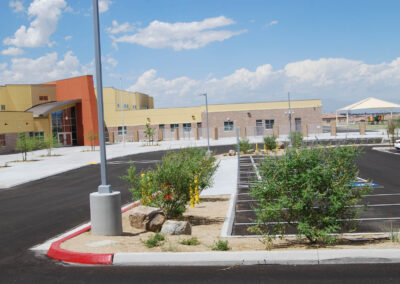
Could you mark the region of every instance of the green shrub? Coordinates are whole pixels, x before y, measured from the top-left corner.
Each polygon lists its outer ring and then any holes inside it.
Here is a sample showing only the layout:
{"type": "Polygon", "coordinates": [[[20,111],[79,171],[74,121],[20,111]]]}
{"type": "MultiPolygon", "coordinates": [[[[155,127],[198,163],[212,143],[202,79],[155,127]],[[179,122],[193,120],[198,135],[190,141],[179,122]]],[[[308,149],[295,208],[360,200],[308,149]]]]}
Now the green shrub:
{"type": "Polygon", "coordinates": [[[159,233],[155,233],[154,235],[149,237],[146,241],[143,242],[147,248],[152,248],[158,246],[160,246],[165,239],[164,235],[159,233]]]}
{"type": "Polygon", "coordinates": [[[296,148],[300,148],[302,146],[303,138],[302,133],[298,132],[292,132],[290,136],[291,137],[292,145],[292,146],[296,148]]]}
{"type": "Polygon", "coordinates": [[[192,237],[192,238],[182,240],[181,242],[180,240],[180,244],[184,245],[193,246],[199,245],[200,243],[196,237],[192,237]]]}
{"type": "Polygon", "coordinates": [[[259,168],[260,175],[263,177],[260,183],[252,187],[250,191],[253,198],[259,200],[256,212],[257,217],[256,224],[251,230],[268,237],[286,234],[288,227],[295,227],[298,231],[299,236],[303,235],[312,243],[319,242],[330,243],[336,238],[329,235],[338,233],[343,229],[353,230],[357,224],[355,220],[363,208],[356,206],[365,194],[371,191],[371,187],[357,187],[351,186],[357,179],[358,170],[355,164],[355,159],[361,153],[356,147],[338,147],[331,148],[300,149],[288,151],[282,158],[266,158],[259,168]]]}
{"type": "Polygon", "coordinates": [[[267,136],[269,137],[264,137],[264,143],[267,149],[268,150],[272,150],[276,148],[277,147],[276,138],[275,136],[267,136]]]}
{"type": "Polygon", "coordinates": [[[243,139],[239,141],[239,147],[240,151],[243,151],[244,153],[248,153],[249,151],[253,149],[248,139],[243,139]]]}
{"type": "Polygon", "coordinates": [[[190,201],[190,185],[194,191],[194,179],[197,177],[198,192],[212,185],[212,177],[216,170],[215,159],[212,155],[206,155],[206,149],[187,148],[174,152],[169,152],[162,158],[162,162],[158,164],[155,170],[141,173],[140,177],[137,178],[136,169],[132,164],[129,168],[126,175],[121,177],[129,182],[130,190],[134,200],[140,199],[144,205],[149,205],[161,208],[168,218],[180,217],[184,212],[186,204],[190,201]],[[153,196],[156,192],[158,196],[153,196]]]}
{"type": "Polygon", "coordinates": [[[220,240],[219,240],[215,242],[213,248],[212,246],[212,250],[217,251],[226,251],[230,250],[230,248],[227,239],[226,241],[220,240]]]}

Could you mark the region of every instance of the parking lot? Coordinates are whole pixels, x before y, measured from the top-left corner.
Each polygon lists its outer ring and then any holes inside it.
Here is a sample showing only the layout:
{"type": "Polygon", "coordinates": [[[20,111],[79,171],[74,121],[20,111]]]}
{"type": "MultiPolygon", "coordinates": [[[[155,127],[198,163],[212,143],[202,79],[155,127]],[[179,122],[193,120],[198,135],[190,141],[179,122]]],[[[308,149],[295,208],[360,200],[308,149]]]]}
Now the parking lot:
{"type": "MultiPolygon", "coordinates": [[[[360,206],[365,204],[366,210],[360,216],[359,220],[359,225],[356,231],[350,233],[378,233],[389,232],[392,227],[394,231],[400,231],[400,180],[398,176],[398,171],[400,168],[400,156],[385,152],[375,151],[370,147],[364,147],[364,153],[357,161],[360,170],[359,175],[361,181],[366,180],[372,181],[377,184],[372,192],[361,201],[360,206]]],[[[257,167],[263,160],[263,156],[246,156],[241,158],[238,185],[235,218],[232,233],[234,235],[250,235],[247,229],[255,224],[256,215],[253,209],[258,202],[252,198],[248,191],[250,186],[257,178],[257,167]]],[[[287,233],[292,234],[296,233],[295,228],[290,228],[287,233]]]]}

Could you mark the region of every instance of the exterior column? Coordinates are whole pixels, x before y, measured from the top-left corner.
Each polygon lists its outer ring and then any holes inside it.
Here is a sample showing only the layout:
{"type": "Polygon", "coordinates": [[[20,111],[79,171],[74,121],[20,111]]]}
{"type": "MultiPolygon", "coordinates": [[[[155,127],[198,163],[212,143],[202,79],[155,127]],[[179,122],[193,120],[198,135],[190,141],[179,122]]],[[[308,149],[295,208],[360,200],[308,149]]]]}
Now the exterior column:
{"type": "Polygon", "coordinates": [[[308,137],[308,125],[304,122],[302,122],[302,133],[303,137],[308,137]]]}
{"type": "Polygon", "coordinates": [[[158,141],[163,141],[163,133],[162,129],[159,128],[158,131],[158,141]]]}
{"type": "Polygon", "coordinates": [[[247,135],[246,131],[246,127],[241,127],[240,134],[241,132],[241,137],[242,139],[246,139],[247,135]]]}
{"type": "Polygon", "coordinates": [[[139,134],[138,130],[134,130],[134,137],[133,138],[134,142],[139,142],[139,134]]]}
{"type": "Polygon", "coordinates": [[[360,124],[360,135],[365,135],[366,133],[366,123],[365,121],[361,121],[360,124]]]}
{"type": "Polygon", "coordinates": [[[218,128],[214,127],[216,128],[213,128],[212,135],[212,137],[214,140],[218,140],[218,128]]]}
{"type": "Polygon", "coordinates": [[[277,137],[275,138],[279,137],[279,125],[275,124],[273,126],[273,133],[274,137],[277,137]]]}
{"type": "Polygon", "coordinates": [[[179,129],[175,128],[174,130],[174,134],[175,140],[179,140],[179,129]]]}
{"type": "Polygon", "coordinates": [[[194,127],[193,130],[194,128],[194,136],[195,140],[199,140],[199,131],[198,127],[194,127]]]}
{"type": "Polygon", "coordinates": [[[331,132],[331,136],[336,136],[336,121],[332,120],[331,120],[330,124],[331,132]]]}

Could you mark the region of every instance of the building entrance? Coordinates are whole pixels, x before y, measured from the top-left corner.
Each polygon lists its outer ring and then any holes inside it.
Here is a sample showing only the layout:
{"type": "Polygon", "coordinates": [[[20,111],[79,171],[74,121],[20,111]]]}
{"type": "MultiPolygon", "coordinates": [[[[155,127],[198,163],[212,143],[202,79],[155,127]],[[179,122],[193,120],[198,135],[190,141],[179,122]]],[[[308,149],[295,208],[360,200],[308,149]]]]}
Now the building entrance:
{"type": "Polygon", "coordinates": [[[72,146],[72,132],[59,132],[58,135],[58,141],[61,146],[72,146]]]}

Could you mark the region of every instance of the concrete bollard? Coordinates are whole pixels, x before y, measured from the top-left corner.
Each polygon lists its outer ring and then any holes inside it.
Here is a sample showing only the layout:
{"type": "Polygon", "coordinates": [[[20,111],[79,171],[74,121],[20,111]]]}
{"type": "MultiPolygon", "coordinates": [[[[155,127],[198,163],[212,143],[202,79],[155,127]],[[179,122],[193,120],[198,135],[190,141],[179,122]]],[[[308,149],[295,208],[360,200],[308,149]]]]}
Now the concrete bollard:
{"type": "Polygon", "coordinates": [[[175,128],[174,130],[174,134],[175,140],[179,140],[179,129],[175,128]]]}

